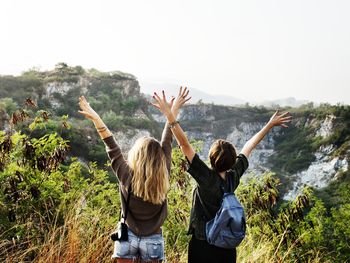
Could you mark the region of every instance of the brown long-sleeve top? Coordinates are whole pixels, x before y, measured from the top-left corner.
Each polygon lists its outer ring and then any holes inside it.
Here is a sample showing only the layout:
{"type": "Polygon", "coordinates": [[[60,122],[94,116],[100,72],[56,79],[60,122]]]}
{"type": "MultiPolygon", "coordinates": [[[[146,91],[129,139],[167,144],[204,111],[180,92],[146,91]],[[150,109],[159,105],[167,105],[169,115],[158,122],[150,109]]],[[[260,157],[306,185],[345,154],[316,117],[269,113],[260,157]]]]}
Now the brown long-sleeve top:
{"type": "MultiPolygon", "coordinates": [[[[152,234],[161,233],[161,228],[167,216],[167,199],[161,204],[157,205],[150,202],[145,201],[131,193],[128,213],[126,222],[132,232],[139,236],[147,236],[152,234]]],[[[109,136],[103,140],[106,146],[107,153],[111,162],[111,166],[119,181],[121,187],[120,188],[121,200],[123,215],[125,211],[127,195],[127,191],[130,185],[133,174],[127,162],[123,156],[120,148],[116,142],[114,136],[109,136]]],[[[168,124],[165,124],[160,143],[166,157],[166,163],[169,174],[170,174],[171,159],[171,153],[172,133],[168,124]]]]}

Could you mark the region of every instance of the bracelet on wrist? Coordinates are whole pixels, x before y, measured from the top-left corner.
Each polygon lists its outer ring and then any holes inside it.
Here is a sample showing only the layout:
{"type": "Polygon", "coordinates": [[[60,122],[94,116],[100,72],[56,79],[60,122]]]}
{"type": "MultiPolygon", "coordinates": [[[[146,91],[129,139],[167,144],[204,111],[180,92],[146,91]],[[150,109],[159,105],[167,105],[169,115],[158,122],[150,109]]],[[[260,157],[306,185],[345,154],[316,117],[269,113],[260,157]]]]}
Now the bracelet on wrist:
{"type": "Polygon", "coordinates": [[[179,121],[173,121],[175,122],[168,123],[170,128],[171,128],[171,129],[175,127],[175,125],[179,124],[179,121]]]}
{"type": "Polygon", "coordinates": [[[98,132],[102,132],[107,130],[107,127],[105,126],[101,127],[96,128],[98,132]]]}

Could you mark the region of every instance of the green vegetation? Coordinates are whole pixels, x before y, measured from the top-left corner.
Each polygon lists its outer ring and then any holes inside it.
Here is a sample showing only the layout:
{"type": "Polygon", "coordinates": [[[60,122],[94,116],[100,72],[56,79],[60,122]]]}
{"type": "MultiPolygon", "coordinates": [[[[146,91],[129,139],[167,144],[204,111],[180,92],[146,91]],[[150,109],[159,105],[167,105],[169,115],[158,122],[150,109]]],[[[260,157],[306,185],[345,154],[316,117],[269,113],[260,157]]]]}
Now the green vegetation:
{"type": "MultiPolygon", "coordinates": [[[[65,262],[81,261],[86,262],[108,262],[113,249],[113,243],[108,238],[117,221],[120,204],[117,184],[111,183],[105,170],[98,169],[95,163],[83,164],[75,158],[66,158],[71,144],[55,133],[47,133],[38,138],[34,138],[17,131],[10,133],[0,132],[0,247],[0,259],[5,262],[52,262],[56,261],[65,262]]],[[[350,218],[349,193],[341,192],[345,196],[339,206],[328,209],[308,188],[292,202],[279,202],[278,180],[271,172],[259,178],[252,175],[237,190],[237,195],[245,207],[248,227],[247,237],[238,249],[239,262],[346,262],[350,255],[348,222],[350,218]]],[[[186,172],[186,161],[177,147],[173,151],[173,164],[171,174],[171,189],[168,195],[169,215],[163,228],[166,244],[166,253],[169,262],[186,262],[188,241],[187,230],[194,182],[186,172]]]]}
{"type": "Polygon", "coordinates": [[[315,158],[314,153],[315,149],[313,149],[312,144],[312,138],[309,136],[311,133],[309,129],[301,129],[295,126],[291,126],[288,130],[283,131],[281,135],[275,138],[276,141],[275,152],[270,159],[275,169],[283,170],[293,174],[299,171],[306,169],[315,158]]]}
{"type": "Polygon", "coordinates": [[[76,260],[83,258],[90,262],[101,262],[101,257],[94,258],[96,254],[111,254],[110,249],[101,253],[102,244],[94,243],[94,239],[103,237],[111,230],[118,217],[116,212],[119,207],[119,197],[116,186],[108,181],[107,171],[97,170],[95,163],[85,165],[72,158],[66,163],[66,157],[69,143],[54,133],[45,135],[38,139],[16,132],[11,135],[2,132],[0,136],[0,231],[1,235],[0,246],[0,258],[2,262],[14,262],[27,261],[47,262],[76,260]],[[77,256],[84,253],[81,258],[77,256]]]}

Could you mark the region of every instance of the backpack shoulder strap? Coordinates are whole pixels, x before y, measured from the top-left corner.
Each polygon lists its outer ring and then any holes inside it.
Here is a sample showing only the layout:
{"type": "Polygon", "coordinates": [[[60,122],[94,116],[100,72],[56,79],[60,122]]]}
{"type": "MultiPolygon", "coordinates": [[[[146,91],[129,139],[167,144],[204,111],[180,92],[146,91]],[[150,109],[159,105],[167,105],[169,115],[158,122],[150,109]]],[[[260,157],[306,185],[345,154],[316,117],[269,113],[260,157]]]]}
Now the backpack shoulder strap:
{"type": "Polygon", "coordinates": [[[229,193],[233,193],[233,189],[234,189],[233,185],[233,181],[231,177],[232,176],[228,176],[227,180],[228,179],[229,188],[228,191],[229,193]]]}
{"type": "Polygon", "coordinates": [[[201,198],[199,193],[198,188],[195,190],[196,192],[197,197],[198,195],[198,199],[200,202],[206,217],[209,219],[210,218],[210,214],[206,207],[205,206],[201,198]]]}
{"type": "MultiPolygon", "coordinates": [[[[198,197],[198,199],[200,202],[206,217],[209,219],[210,218],[211,218],[210,214],[201,198],[197,187],[196,190],[196,194],[198,197]]],[[[229,193],[233,193],[233,184],[232,180],[230,176],[227,177],[229,178],[227,178],[229,186],[228,191],[229,193]]],[[[223,184],[222,183],[221,188],[223,195],[225,194],[225,189],[223,184]]]]}

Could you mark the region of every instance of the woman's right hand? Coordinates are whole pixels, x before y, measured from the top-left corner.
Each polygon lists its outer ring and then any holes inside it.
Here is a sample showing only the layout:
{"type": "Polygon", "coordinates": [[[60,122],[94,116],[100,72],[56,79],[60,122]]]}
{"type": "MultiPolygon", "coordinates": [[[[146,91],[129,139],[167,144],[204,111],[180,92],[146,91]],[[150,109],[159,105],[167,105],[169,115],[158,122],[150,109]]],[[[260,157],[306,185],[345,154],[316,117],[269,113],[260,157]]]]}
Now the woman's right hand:
{"type": "Polygon", "coordinates": [[[269,121],[268,124],[272,126],[272,127],[277,126],[282,126],[283,128],[287,128],[288,126],[287,124],[291,122],[292,121],[292,117],[289,112],[285,112],[281,114],[280,115],[279,110],[277,110],[272,116],[269,121]]]}
{"type": "Polygon", "coordinates": [[[96,121],[100,119],[100,116],[95,112],[87,101],[85,97],[84,96],[80,96],[79,99],[79,105],[81,109],[82,110],[78,111],[79,113],[83,115],[87,118],[93,120],[91,121],[96,121]]]}

